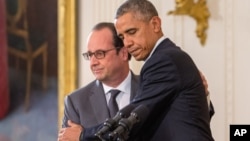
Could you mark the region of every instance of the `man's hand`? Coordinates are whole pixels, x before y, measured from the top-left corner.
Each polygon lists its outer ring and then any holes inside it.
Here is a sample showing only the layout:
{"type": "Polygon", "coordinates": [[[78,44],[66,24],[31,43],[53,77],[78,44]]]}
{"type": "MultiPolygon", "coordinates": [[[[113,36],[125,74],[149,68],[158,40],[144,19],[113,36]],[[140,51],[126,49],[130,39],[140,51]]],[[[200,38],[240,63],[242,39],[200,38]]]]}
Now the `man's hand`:
{"type": "Polygon", "coordinates": [[[82,126],[75,123],[70,120],[68,120],[68,123],[69,127],[60,129],[58,136],[58,141],[79,141],[79,139],[80,135],[83,130],[83,127],[82,126]]]}
{"type": "Polygon", "coordinates": [[[205,77],[200,70],[200,75],[202,79],[204,87],[205,87],[205,91],[207,96],[209,95],[208,85],[207,81],[205,77]]]}

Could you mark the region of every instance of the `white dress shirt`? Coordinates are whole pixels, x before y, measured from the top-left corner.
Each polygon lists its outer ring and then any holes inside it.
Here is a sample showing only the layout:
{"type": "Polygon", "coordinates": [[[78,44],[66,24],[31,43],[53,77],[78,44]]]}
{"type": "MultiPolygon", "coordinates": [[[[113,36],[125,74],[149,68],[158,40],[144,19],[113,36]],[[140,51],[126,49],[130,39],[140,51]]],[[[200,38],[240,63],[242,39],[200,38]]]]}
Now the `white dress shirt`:
{"type": "Polygon", "coordinates": [[[122,83],[115,88],[110,87],[104,84],[103,85],[104,90],[106,98],[107,103],[107,105],[110,98],[110,92],[108,92],[112,89],[117,89],[121,91],[116,98],[116,99],[119,109],[121,109],[127,105],[128,105],[130,101],[131,85],[131,80],[132,78],[130,70],[128,74],[128,75],[122,83]]]}

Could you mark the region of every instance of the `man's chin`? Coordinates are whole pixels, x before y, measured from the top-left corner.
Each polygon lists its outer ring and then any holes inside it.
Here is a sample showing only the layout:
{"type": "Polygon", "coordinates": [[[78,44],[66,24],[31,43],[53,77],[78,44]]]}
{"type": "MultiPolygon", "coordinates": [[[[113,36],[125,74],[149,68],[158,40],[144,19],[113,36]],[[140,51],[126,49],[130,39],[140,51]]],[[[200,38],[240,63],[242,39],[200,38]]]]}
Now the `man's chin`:
{"type": "Polygon", "coordinates": [[[101,76],[95,75],[97,80],[102,81],[104,78],[101,76]]]}
{"type": "Polygon", "coordinates": [[[138,61],[143,61],[144,59],[140,56],[134,56],[135,60],[138,61]]]}

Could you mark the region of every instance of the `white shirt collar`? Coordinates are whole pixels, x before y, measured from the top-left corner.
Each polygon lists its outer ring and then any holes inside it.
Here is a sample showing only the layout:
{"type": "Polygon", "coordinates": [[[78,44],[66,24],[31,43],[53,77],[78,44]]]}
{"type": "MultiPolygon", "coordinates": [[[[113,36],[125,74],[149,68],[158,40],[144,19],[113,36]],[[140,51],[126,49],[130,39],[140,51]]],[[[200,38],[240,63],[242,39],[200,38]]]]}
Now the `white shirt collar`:
{"type": "Polygon", "coordinates": [[[108,103],[109,99],[110,99],[110,95],[109,91],[112,89],[117,89],[121,91],[117,97],[116,100],[118,104],[119,109],[120,109],[124,107],[129,104],[130,99],[131,87],[132,76],[130,70],[128,74],[128,75],[121,84],[118,85],[118,87],[114,88],[108,86],[104,84],[103,85],[104,90],[107,103],[108,103]]]}
{"type": "Polygon", "coordinates": [[[122,92],[130,94],[130,92],[131,84],[130,84],[132,77],[131,79],[132,75],[131,77],[131,73],[130,70],[126,78],[115,88],[108,86],[103,83],[103,86],[105,94],[109,94],[107,93],[112,89],[117,89],[121,91],[122,92]]]}
{"type": "Polygon", "coordinates": [[[146,62],[152,55],[155,50],[161,42],[165,39],[167,38],[163,36],[160,38],[159,38],[152,50],[149,55],[145,61],[146,62]]]}

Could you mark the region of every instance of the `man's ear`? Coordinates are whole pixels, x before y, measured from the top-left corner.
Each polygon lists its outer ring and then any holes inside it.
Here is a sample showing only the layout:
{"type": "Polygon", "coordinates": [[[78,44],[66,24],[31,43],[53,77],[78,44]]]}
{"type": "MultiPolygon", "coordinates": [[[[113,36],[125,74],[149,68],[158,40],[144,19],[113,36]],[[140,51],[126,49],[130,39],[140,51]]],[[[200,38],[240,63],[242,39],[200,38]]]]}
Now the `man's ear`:
{"type": "Polygon", "coordinates": [[[156,16],[152,17],[152,19],[150,21],[150,22],[152,25],[155,32],[157,32],[161,31],[161,19],[157,16],[156,16]]]}
{"type": "Polygon", "coordinates": [[[122,47],[120,51],[121,54],[124,60],[128,60],[128,51],[126,47],[122,47]]]}

